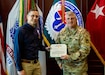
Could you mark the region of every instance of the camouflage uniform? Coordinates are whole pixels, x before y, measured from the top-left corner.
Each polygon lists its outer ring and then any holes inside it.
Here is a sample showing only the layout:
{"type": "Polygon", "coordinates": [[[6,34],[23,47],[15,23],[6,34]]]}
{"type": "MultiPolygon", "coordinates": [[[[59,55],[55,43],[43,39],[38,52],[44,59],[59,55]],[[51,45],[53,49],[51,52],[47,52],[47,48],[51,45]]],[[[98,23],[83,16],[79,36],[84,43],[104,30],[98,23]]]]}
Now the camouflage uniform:
{"type": "Polygon", "coordinates": [[[75,28],[77,29],[71,30],[67,27],[60,32],[57,38],[56,43],[66,44],[67,45],[67,49],[69,57],[69,59],[67,60],[62,60],[59,58],[55,58],[58,64],[61,63],[63,68],[63,75],[87,75],[88,66],[87,61],[87,56],[89,55],[90,51],[90,42],[89,44],[90,40],[90,36],[88,32],[84,29],[78,26],[75,28]]]}

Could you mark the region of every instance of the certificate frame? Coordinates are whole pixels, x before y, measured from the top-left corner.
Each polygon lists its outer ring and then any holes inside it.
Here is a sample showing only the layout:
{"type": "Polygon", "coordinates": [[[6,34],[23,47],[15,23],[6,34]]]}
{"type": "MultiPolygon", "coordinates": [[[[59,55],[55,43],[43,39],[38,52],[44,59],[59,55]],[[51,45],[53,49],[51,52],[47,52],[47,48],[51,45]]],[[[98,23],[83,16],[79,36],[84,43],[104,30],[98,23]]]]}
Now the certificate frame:
{"type": "Polygon", "coordinates": [[[61,57],[62,55],[66,55],[67,53],[67,45],[65,44],[51,44],[50,49],[50,57],[61,57]]]}

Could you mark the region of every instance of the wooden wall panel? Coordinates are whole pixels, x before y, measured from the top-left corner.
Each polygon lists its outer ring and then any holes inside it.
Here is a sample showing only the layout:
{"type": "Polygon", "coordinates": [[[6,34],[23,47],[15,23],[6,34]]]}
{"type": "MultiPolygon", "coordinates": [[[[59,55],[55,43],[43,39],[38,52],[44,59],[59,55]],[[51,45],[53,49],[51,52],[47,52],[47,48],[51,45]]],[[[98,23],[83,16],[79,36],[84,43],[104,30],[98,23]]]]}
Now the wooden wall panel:
{"type": "Polygon", "coordinates": [[[6,34],[6,27],[8,15],[12,7],[16,0],[0,0],[0,14],[2,18],[4,31],[4,34],[6,34]]]}

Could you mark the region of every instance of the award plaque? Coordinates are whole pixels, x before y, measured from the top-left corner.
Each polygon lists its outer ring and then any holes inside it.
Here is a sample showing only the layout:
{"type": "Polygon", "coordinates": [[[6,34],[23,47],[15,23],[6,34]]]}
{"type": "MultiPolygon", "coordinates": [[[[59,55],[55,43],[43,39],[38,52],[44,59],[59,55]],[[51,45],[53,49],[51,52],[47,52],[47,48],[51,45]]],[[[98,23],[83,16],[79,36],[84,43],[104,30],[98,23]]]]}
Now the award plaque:
{"type": "Polygon", "coordinates": [[[62,55],[66,55],[67,53],[67,48],[66,44],[51,44],[50,49],[51,47],[50,52],[50,56],[53,57],[61,57],[62,55]]]}

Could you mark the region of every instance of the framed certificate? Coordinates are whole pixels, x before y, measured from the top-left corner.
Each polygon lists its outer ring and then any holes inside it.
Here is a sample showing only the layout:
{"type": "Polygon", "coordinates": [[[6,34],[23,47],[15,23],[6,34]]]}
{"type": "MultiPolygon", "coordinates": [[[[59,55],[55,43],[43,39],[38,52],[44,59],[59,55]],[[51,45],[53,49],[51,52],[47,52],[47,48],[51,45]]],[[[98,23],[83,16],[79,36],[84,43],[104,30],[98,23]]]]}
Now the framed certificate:
{"type": "Polygon", "coordinates": [[[61,57],[62,55],[66,55],[67,53],[67,48],[66,44],[51,44],[50,49],[51,47],[50,52],[50,56],[53,57],[61,57]]]}

